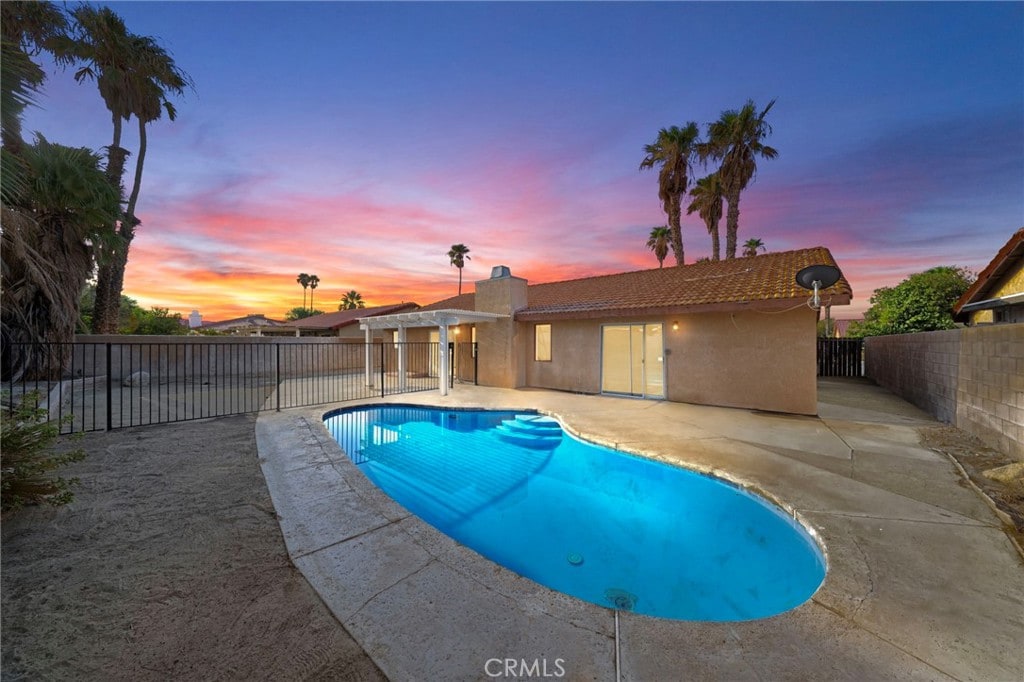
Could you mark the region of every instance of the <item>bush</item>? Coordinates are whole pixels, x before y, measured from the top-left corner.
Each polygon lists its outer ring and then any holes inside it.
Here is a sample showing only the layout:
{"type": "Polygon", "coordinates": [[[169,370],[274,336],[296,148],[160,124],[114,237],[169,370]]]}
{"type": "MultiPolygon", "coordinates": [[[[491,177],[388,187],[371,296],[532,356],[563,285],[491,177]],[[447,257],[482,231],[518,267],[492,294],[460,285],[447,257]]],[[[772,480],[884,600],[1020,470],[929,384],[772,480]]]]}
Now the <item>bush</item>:
{"type": "Polygon", "coordinates": [[[27,504],[38,504],[44,502],[56,506],[68,504],[73,500],[72,486],[78,483],[77,478],[50,477],[51,472],[60,467],[84,459],[86,453],[80,449],[63,453],[54,453],[52,448],[59,434],[59,422],[47,420],[47,410],[39,406],[39,393],[28,393],[11,412],[0,408],[0,507],[4,512],[18,509],[27,504]]]}

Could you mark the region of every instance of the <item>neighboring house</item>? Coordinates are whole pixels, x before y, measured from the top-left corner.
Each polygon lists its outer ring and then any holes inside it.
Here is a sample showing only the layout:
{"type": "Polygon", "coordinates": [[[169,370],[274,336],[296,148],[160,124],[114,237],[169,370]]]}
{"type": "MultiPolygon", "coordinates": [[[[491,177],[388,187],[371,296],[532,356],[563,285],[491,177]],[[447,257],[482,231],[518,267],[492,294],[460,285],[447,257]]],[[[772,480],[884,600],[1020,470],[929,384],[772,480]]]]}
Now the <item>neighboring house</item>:
{"type": "MultiPolygon", "coordinates": [[[[361,320],[365,330],[398,329],[396,340],[471,339],[477,341],[478,383],[509,388],[532,387],[595,394],[599,393],[801,414],[816,414],[816,323],[819,313],[808,305],[812,294],[795,283],[796,272],[812,264],[836,265],[828,249],[820,247],[744,258],[531,285],[502,266],[495,268],[490,279],[477,282],[475,292],[440,301],[409,313],[361,320]]],[[[848,282],[843,278],[821,293],[821,305],[848,305],[853,294],[848,282]]],[[[448,354],[442,354],[440,374],[445,375],[448,354]]]]}
{"type": "Polygon", "coordinates": [[[982,271],[975,282],[953,307],[954,319],[972,326],[983,324],[1024,322],[1024,227],[1016,232],[982,271]]]}
{"type": "Polygon", "coordinates": [[[288,329],[295,330],[295,336],[331,336],[364,340],[364,333],[359,326],[360,318],[401,313],[413,310],[419,307],[415,302],[403,303],[372,307],[351,309],[317,315],[286,323],[288,329]]]}
{"type": "Polygon", "coordinates": [[[200,330],[213,331],[242,335],[251,335],[260,336],[263,330],[283,326],[287,323],[271,319],[262,314],[252,314],[242,317],[214,322],[203,322],[199,328],[200,330]]]}

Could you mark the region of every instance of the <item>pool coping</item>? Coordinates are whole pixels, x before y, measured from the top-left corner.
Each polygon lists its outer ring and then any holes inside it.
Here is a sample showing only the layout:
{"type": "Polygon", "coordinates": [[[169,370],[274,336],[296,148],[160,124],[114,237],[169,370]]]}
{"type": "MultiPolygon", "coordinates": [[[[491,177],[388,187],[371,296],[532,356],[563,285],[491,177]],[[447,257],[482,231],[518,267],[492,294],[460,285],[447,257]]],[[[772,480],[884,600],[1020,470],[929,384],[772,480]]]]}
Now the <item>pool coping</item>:
{"type": "MultiPolygon", "coordinates": [[[[924,618],[920,634],[904,634],[935,585],[919,589],[901,571],[900,548],[878,543],[884,530],[927,536],[926,551],[914,553],[912,570],[926,573],[938,558],[928,554],[953,540],[994,553],[1001,590],[1024,596],[1019,556],[1005,556],[1006,540],[992,511],[959,495],[955,510],[872,487],[827,469],[844,466],[844,450],[852,460],[859,438],[883,443],[864,448],[865,458],[887,448],[931,477],[937,463],[908,444],[902,431],[884,442],[885,430],[906,425],[848,425],[843,420],[759,415],[748,411],[529,390],[513,391],[461,386],[446,398],[431,392],[262,414],[256,423],[259,456],[291,559],[346,628],[390,679],[488,679],[509,673],[560,672],[569,679],[653,679],[688,671],[687,676],[722,679],[795,674],[969,679],[977,674],[995,680],[1024,670],[997,633],[1013,634],[1013,614],[952,601],[977,622],[976,633],[963,633],[965,619],[924,618]],[[681,622],[620,613],[552,591],[495,564],[417,519],[384,494],[356,468],[323,426],[324,414],[371,403],[538,411],[558,419],[568,431],[584,440],[700,470],[761,494],[793,515],[824,546],[829,567],[824,583],[809,602],[777,617],[739,623],[681,622]],[[813,465],[778,445],[787,438],[805,439],[816,452],[813,465]],[[952,656],[932,643],[958,640],[971,642],[952,656]],[[640,424],[653,406],[673,419],[640,424]],[[622,409],[628,416],[603,424],[607,413],[622,409]],[[708,429],[715,420],[728,426],[708,429]]],[[[961,565],[947,574],[970,574],[972,565],[961,565]]],[[[956,475],[940,477],[941,484],[956,487],[956,475]]],[[[904,420],[911,425],[927,419],[913,414],[904,420]]]]}

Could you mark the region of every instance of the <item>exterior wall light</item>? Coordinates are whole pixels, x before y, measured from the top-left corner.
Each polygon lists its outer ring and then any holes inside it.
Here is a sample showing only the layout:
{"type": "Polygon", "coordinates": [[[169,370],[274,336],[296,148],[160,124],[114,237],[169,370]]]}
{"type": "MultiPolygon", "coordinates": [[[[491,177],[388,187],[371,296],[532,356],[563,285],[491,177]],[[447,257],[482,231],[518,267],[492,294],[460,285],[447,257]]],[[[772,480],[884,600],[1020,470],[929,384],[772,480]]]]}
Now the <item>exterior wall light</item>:
{"type": "Polygon", "coordinates": [[[679,327],[679,323],[676,321],[675,320],[672,324],[672,330],[674,331],[678,331],[679,327]]]}

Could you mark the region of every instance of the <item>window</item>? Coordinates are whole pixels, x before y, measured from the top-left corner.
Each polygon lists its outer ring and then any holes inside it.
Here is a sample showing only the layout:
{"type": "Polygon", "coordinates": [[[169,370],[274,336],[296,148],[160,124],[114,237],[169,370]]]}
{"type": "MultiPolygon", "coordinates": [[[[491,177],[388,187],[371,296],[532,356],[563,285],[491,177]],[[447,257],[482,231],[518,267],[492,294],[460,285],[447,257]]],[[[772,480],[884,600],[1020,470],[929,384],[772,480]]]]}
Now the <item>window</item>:
{"type": "Polygon", "coordinates": [[[535,327],[535,360],[544,362],[551,361],[551,324],[537,324],[535,327]]]}

